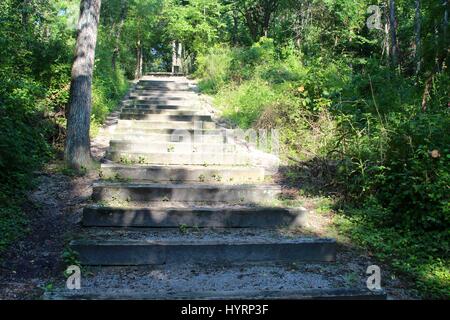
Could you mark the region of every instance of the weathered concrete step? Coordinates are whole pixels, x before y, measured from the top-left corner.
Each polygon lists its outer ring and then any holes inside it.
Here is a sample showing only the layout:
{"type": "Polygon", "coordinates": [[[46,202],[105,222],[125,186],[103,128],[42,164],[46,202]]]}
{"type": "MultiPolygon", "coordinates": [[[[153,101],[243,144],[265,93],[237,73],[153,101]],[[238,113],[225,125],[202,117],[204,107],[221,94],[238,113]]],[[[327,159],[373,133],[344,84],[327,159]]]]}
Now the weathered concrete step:
{"type": "Polygon", "coordinates": [[[181,116],[200,115],[204,114],[203,115],[207,116],[209,114],[206,114],[203,110],[194,108],[172,109],[146,109],[138,108],[140,109],[134,108],[122,108],[121,110],[121,114],[126,114],[149,115],[158,114],[162,115],[181,116]]]}
{"type": "Polygon", "coordinates": [[[217,140],[221,142],[244,144],[248,145],[248,143],[242,141],[243,139],[239,137],[239,132],[234,132],[233,130],[224,128],[218,125],[214,122],[204,121],[166,121],[144,120],[129,120],[121,119],[116,122],[118,123],[113,133],[120,134],[126,134],[128,133],[132,135],[140,134],[152,134],[156,133],[161,134],[163,133],[183,137],[185,141],[198,141],[202,142],[204,140],[196,137],[213,136],[219,136],[223,138],[217,140]]]}
{"type": "Polygon", "coordinates": [[[179,97],[189,99],[193,99],[198,98],[198,95],[193,92],[180,91],[172,90],[174,91],[163,92],[165,91],[149,90],[139,89],[129,93],[129,97],[134,98],[145,97],[164,98],[179,97]]]}
{"type": "Polygon", "coordinates": [[[121,105],[126,106],[142,105],[151,106],[157,105],[161,106],[170,105],[174,105],[187,107],[198,106],[199,104],[200,103],[196,100],[188,99],[180,99],[176,100],[170,99],[126,99],[121,102],[121,105]]]}
{"type": "Polygon", "coordinates": [[[188,83],[180,82],[173,82],[163,81],[161,82],[141,82],[136,85],[135,88],[148,90],[149,89],[155,89],[162,90],[166,89],[171,90],[178,90],[183,89],[190,90],[191,88],[188,83]]]}
{"type": "Polygon", "coordinates": [[[173,184],[153,183],[149,182],[133,183],[100,181],[93,184],[93,192],[92,197],[94,201],[108,201],[112,199],[120,201],[165,201],[188,202],[217,202],[224,203],[229,202],[235,203],[239,202],[243,204],[256,203],[269,200],[277,197],[281,192],[281,188],[276,185],[258,185],[250,184],[246,185],[204,184],[173,184]]]}
{"type": "Polygon", "coordinates": [[[96,289],[86,290],[60,290],[45,292],[43,298],[45,300],[386,300],[387,296],[384,290],[371,291],[367,289],[350,289],[346,288],[328,289],[284,290],[261,290],[247,291],[243,290],[229,291],[207,291],[201,290],[197,291],[161,292],[157,292],[150,290],[144,290],[140,291],[128,289],[109,289],[101,290],[96,289]]]}
{"type": "Polygon", "coordinates": [[[82,222],[85,227],[162,227],[177,228],[181,226],[201,228],[270,228],[283,227],[287,226],[292,227],[302,226],[304,223],[305,210],[263,207],[218,207],[168,208],[125,208],[94,206],[84,207],[82,222]]]}
{"type": "Polygon", "coordinates": [[[149,111],[154,113],[158,113],[175,112],[175,111],[180,112],[187,112],[194,113],[202,112],[206,114],[205,111],[200,108],[192,106],[165,105],[161,106],[151,105],[137,105],[135,106],[123,106],[121,110],[124,111],[135,111],[133,112],[140,111],[149,111]]]}
{"type": "Polygon", "coordinates": [[[164,114],[160,113],[156,114],[149,114],[131,113],[129,112],[120,114],[120,119],[129,120],[150,120],[157,121],[155,120],[162,121],[207,121],[211,122],[213,121],[210,115],[187,114],[182,114],[178,111],[171,111],[170,115],[165,112],[164,114]]]}
{"type": "Polygon", "coordinates": [[[135,106],[150,107],[157,107],[161,108],[165,107],[169,107],[175,106],[179,108],[187,106],[195,106],[199,104],[197,101],[188,100],[184,101],[177,101],[170,103],[165,102],[159,104],[151,101],[138,99],[124,99],[126,100],[122,100],[121,105],[131,107],[135,106]]]}
{"type": "Polygon", "coordinates": [[[334,263],[302,263],[298,264],[286,263],[249,263],[227,266],[202,263],[192,264],[187,263],[146,266],[113,266],[105,267],[95,266],[89,267],[89,272],[83,273],[80,290],[67,290],[65,277],[54,284],[54,291],[48,291],[44,299],[198,299],[352,299],[386,299],[386,293],[382,291],[369,291],[366,286],[367,276],[365,272],[367,266],[356,263],[351,259],[347,261],[338,260],[334,263]]]}
{"type": "Polygon", "coordinates": [[[152,92],[156,92],[169,94],[172,92],[177,92],[181,93],[181,92],[189,94],[189,93],[193,92],[192,88],[190,86],[184,85],[178,85],[158,86],[147,86],[137,85],[134,90],[142,90],[152,92]]]}
{"type": "Polygon", "coordinates": [[[285,234],[281,231],[266,229],[199,229],[195,231],[189,230],[185,232],[175,229],[168,228],[158,229],[111,229],[104,227],[100,228],[85,228],[79,235],[80,239],[71,241],[70,245],[73,250],[78,253],[80,262],[84,265],[146,265],[198,263],[212,263],[216,264],[231,263],[243,264],[257,262],[331,262],[336,260],[336,241],[331,239],[306,237],[302,235],[285,234]]]}
{"type": "Polygon", "coordinates": [[[214,122],[204,121],[206,122],[184,121],[162,121],[128,120],[118,120],[116,130],[116,132],[127,130],[139,130],[140,132],[144,132],[149,129],[148,133],[156,133],[150,130],[160,129],[159,130],[163,129],[167,130],[165,132],[157,131],[160,133],[164,133],[171,134],[175,132],[180,132],[180,130],[189,130],[190,133],[194,133],[194,130],[198,131],[197,134],[219,134],[225,132],[219,129],[215,130],[217,126],[214,122]]]}
{"type": "MultiPolygon", "coordinates": [[[[143,109],[144,110],[177,110],[181,109],[186,108],[183,104],[165,104],[161,105],[149,103],[138,104],[130,102],[125,103],[123,101],[122,104],[123,108],[127,108],[139,110],[143,109]]],[[[195,108],[197,111],[198,109],[199,108],[195,108]]],[[[194,109],[194,108],[193,106],[192,109],[194,109]]]]}
{"type": "Polygon", "coordinates": [[[179,153],[167,152],[167,150],[163,150],[160,152],[140,152],[107,150],[106,159],[122,163],[156,164],[177,165],[234,165],[238,166],[256,164],[253,159],[249,154],[238,152],[205,153],[194,152],[188,153],[179,153]]]}
{"type": "Polygon", "coordinates": [[[164,87],[183,86],[191,88],[191,85],[186,81],[162,81],[158,82],[140,82],[136,84],[136,86],[143,87],[164,87]]]}
{"type": "Polygon", "coordinates": [[[265,171],[263,167],[216,167],[194,166],[158,166],[136,165],[101,164],[101,177],[105,179],[143,180],[158,182],[171,181],[217,183],[221,182],[226,183],[251,183],[264,181],[265,171]]]}
{"type": "Polygon", "coordinates": [[[189,130],[185,132],[179,130],[169,133],[171,134],[158,132],[145,134],[145,133],[136,129],[136,132],[126,133],[122,133],[119,129],[119,131],[113,133],[112,139],[117,140],[125,140],[149,142],[149,143],[156,142],[172,142],[176,143],[178,142],[195,141],[193,140],[207,143],[218,143],[227,142],[226,137],[221,134],[205,134],[201,135],[201,131],[197,136],[195,134],[191,134],[189,130]]]}
{"type": "Polygon", "coordinates": [[[138,88],[155,88],[162,89],[169,88],[167,89],[180,88],[190,88],[189,84],[186,82],[166,81],[149,81],[147,82],[140,82],[135,86],[138,88]]]}
{"type": "MultiPolygon", "coordinates": [[[[153,90],[154,87],[150,87],[151,89],[149,90],[144,87],[140,86],[134,88],[130,91],[132,92],[149,93],[154,94],[152,93],[169,94],[173,93],[188,94],[197,95],[197,94],[194,90],[184,91],[186,90],[181,90],[179,91],[175,89],[168,92],[162,91],[158,92],[158,90],[153,90]]],[[[182,85],[185,86],[187,85],[182,85]]],[[[162,87],[165,88],[167,87],[162,87]]]]}
{"type": "Polygon", "coordinates": [[[181,143],[159,142],[152,143],[137,141],[111,140],[109,152],[122,152],[145,153],[160,153],[166,151],[169,153],[220,153],[235,153],[239,150],[245,151],[241,147],[235,144],[219,143],[212,144],[210,143],[181,143]]]}
{"type": "Polygon", "coordinates": [[[179,97],[169,96],[165,97],[143,96],[141,97],[130,97],[126,100],[129,101],[139,101],[152,102],[156,104],[161,103],[168,103],[169,101],[176,102],[188,100],[184,97],[179,97]]]}

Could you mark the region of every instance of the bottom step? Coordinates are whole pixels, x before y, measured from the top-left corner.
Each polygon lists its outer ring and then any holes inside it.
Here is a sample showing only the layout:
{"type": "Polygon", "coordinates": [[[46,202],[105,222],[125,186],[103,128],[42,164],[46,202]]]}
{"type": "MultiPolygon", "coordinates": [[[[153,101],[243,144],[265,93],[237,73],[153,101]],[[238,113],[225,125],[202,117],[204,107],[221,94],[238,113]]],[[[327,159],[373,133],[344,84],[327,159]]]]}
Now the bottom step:
{"type": "Polygon", "coordinates": [[[156,294],[152,292],[137,292],[133,290],[114,292],[110,293],[106,292],[88,293],[84,294],[75,292],[71,293],[61,293],[55,292],[45,294],[44,299],[49,300],[237,300],[283,300],[287,299],[292,300],[387,300],[385,292],[381,290],[377,291],[344,289],[333,289],[329,290],[323,289],[317,289],[315,290],[274,291],[263,291],[209,292],[188,292],[172,293],[164,295],[156,294]]]}
{"type": "Polygon", "coordinates": [[[87,267],[82,269],[80,290],[69,290],[65,288],[65,279],[55,283],[55,291],[46,293],[45,299],[204,299],[382,299],[386,297],[383,291],[372,292],[367,289],[366,282],[367,278],[365,264],[358,264],[352,259],[345,261],[341,260],[336,263],[316,263],[304,264],[282,263],[247,264],[243,266],[182,263],[178,265],[121,267],[87,267]]]}
{"type": "Polygon", "coordinates": [[[79,254],[80,262],[85,265],[147,265],[195,263],[235,263],[239,264],[251,262],[332,262],[336,260],[336,242],[332,239],[305,237],[301,235],[297,235],[290,231],[251,229],[223,229],[215,230],[205,229],[193,230],[181,228],[156,230],[152,229],[138,230],[99,228],[91,228],[83,232],[82,239],[71,241],[71,248],[79,254]]]}

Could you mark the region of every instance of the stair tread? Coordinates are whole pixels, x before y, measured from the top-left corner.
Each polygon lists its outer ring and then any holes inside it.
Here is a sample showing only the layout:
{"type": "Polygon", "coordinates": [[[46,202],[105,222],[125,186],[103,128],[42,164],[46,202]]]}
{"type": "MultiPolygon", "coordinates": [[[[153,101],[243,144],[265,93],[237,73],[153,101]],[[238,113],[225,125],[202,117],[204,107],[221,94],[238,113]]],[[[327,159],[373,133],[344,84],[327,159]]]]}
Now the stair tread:
{"type": "Polygon", "coordinates": [[[46,294],[45,299],[74,299],[82,297],[88,299],[284,299],[310,299],[319,298],[340,299],[351,298],[386,299],[385,291],[371,291],[366,288],[365,279],[366,275],[362,274],[356,282],[351,282],[340,275],[354,269],[348,263],[324,264],[311,263],[294,266],[289,263],[267,263],[258,265],[238,266],[218,266],[203,264],[190,264],[155,266],[151,268],[146,267],[91,267],[89,274],[83,275],[83,284],[80,290],[57,289],[46,294]]]}
{"type": "Polygon", "coordinates": [[[124,164],[112,162],[110,163],[102,163],[101,166],[103,168],[128,168],[126,169],[134,168],[138,169],[147,168],[156,168],[178,170],[176,169],[183,170],[195,170],[199,169],[206,170],[224,170],[243,171],[247,171],[253,169],[258,170],[263,168],[259,166],[240,166],[218,165],[205,166],[201,165],[184,165],[170,164],[166,165],[158,164],[124,164]]]}
{"type": "Polygon", "coordinates": [[[268,206],[246,205],[181,205],[176,206],[170,203],[166,205],[160,205],[156,204],[151,206],[125,206],[119,207],[94,204],[88,205],[85,208],[102,210],[107,211],[112,210],[123,211],[125,212],[130,210],[133,211],[140,210],[144,211],[161,212],[175,211],[180,212],[190,212],[194,211],[201,212],[233,211],[246,212],[257,212],[263,210],[270,210],[276,212],[284,212],[297,213],[306,212],[307,209],[300,207],[284,207],[268,206]]]}
{"type": "Polygon", "coordinates": [[[293,244],[316,243],[335,243],[336,241],[330,238],[321,238],[299,233],[297,231],[288,229],[266,229],[252,228],[240,229],[210,228],[188,229],[185,233],[176,228],[122,228],[94,227],[92,228],[86,228],[77,235],[79,238],[71,241],[72,245],[135,245],[156,244],[187,245],[197,245],[226,244],[234,245],[245,244],[293,244]]]}
{"type": "Polygon", "coordinates": [[[175,183],[171,182],[163,183],[158,183],[147,181],[134,182],[134,181],[129,182],[113,181],[106,181],[98,180],[93,183],[93,187],[116,187],[139,188],[168,188],[179,189],[194,188],[199,190],[206,189],[238,189],[242,190],[255,189],[274,189],[279,190],[282,188],[276,184],[237,184],[229,184],[195,183],[175,183]]]}

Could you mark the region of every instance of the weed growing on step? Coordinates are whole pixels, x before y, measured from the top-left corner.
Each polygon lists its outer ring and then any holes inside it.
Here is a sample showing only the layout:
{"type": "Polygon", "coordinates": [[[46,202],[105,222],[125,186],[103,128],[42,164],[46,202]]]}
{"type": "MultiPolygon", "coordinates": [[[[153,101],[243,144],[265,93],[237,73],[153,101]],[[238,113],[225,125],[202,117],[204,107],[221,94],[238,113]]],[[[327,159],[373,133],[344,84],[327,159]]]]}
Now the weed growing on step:
{"type": "Polygon", "coordinates": [[[141,156],[139,156],[138,161],[139,164],[145,164],[147,162],[145,157],[141,156]]]}
{"type": "Polygon", "coordinates": [[[63,252],[62,254],[62,258],[65,264],[68,266],[72,265],[81,266],[81,264],[79,260],[79,254],[69,247],[66,247],[63,252]]]}
{"type": "Polygon", "coordinates": [[[189,229],[188,225],[184,224],[180,224],[182,225],[179,225],[179,229],[180,233],[185,234],[187,234],[189,229]]]}

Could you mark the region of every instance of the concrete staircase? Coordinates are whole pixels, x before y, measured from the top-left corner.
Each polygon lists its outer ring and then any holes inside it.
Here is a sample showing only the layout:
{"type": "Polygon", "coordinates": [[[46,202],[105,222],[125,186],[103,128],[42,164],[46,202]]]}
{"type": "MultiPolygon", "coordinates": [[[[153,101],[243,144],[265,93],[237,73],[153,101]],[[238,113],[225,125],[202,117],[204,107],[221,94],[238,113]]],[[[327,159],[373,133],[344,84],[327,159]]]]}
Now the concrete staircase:
{"type": "MultiPolygon", "coordinates": [[[[148,77],[140,80],[123,103],[117,126],[113,133],[106,159],[101,165],[100,180],[93,185],[93,204],[85,208],[82,217],[83,231],[70,244],[83,266],[91,266],[94,276],[84,282],[87,289],[75,292],[63,291],[53,294],[53,298],[201,298],[248,298],[264,296],[264,292],[251,285],[242,284],[242,290],[221,286],[223,272],[235,275],[237,265],[243,268],[261,268],[264,272],[272,268],[282,273],[283,264],[328,265],[336,261],[336,240],[303,235],[292,231],[292,227],[301,227],[305,221],[305,208],[284,208],[272,206],[281,192],[280,186],[270,183],[270,175],[259,154],[214,122],[210,114],[201,107],[198,96],[184,77],[148,77]],[[174,286],[162,290],[160,282],[143,285],[142,280],[130,281],[129,276],[135,274],[136,279],[143,279],[156,270],[166,271],[175,268],[171,276],[180,278],[186,266],[205,276],[212,285],[212,292],[199,294],[196,283],[186,284],[183,290],[174,286]],[[96,277],[105,280],[96,285],[96,277]],[[214,265],[215,271],[204,272],[214,265]],[[130,294],[130,286],[137,289],[130,294]]],[[[331,285],[322,289],[313,286],[306,290],[301,286],[294,289],[267,292],[266,297],[317,298],[368,297],[383,297],[364,290],[348,290],[331,285]]],[[[306,273],[299,276],[299,281],[307,277],[306,273]]],[[[256,277],[251,280],[254,284],[260,280],[256,277]]]]}

